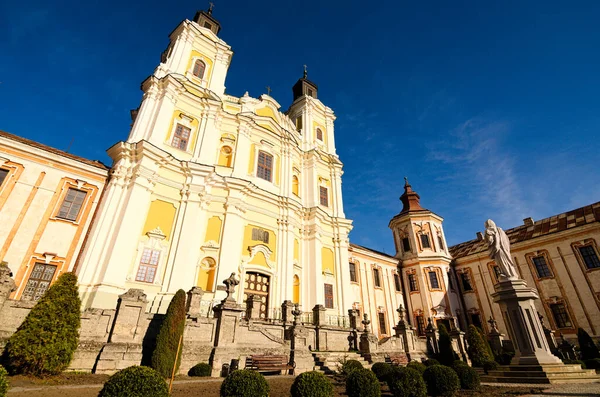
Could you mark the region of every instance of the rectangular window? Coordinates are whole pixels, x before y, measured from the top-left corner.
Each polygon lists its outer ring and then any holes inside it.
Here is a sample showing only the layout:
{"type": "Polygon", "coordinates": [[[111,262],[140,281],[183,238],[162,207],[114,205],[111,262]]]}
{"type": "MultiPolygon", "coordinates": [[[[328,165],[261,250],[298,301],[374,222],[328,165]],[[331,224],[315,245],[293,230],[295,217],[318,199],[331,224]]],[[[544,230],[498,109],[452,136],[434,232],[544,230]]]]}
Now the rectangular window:
{"type": "Polygon", "coordinates": [[[411,251],[410,242],[408,237],[404,237],[403,239],[402,237],[403,251],[405,252],[409,252],[411,251]]]}
{"type": "Polygon", "coordinates": [[[463,291],[473,291],[473,288],[471,282],[470,275],[466,272],[460,274],[460,278],[462,283],[463,291]]]}
{"type": "Polygon", "coordinates": [[[72,221],[76,221],[82,206],[87,193],[84,191],[72,188],[69,188],[67,193],[62,203],[57,217],[60,218],[72,221]]]}
{"type": "Polygon", "coordinates": [[[353,282],[358,282],[356,271],[356,264],[351,262],[349,264],[350,277],[350,281],[353,282]]]}
{"type": "Polygon", "coordinates": [[[257,228],[253,228],[252,231],[252,240],[256,241],[260,241],[266,244],[270,243],[269,242],[269,233],[268,231],[257,228]]]}
{"type": "Polygon", "coordinates": [[[9,172],[9,170],[4,169],[0,169],[0,186],[2,185],[7,176],[9,172]]]}
{"type": "Polygon", "coordinates": [[[443,239],[441,235],[439,233],[437,237],[438,238],[438,242],[440,250],[444,250],[445,249],[444,246],[443,239]]]}
{"type": "Polygon", "coordinates": [[[579,247],[579,250],[587,269],[591,269],[600,268],[600,261],[592,245],[585,246],[579,247]]]}
{"type": "Polygon", "coordinates": [[[158,265],[160,255],[160,251],[146,248],[143,252],[141,258],[140,263],[136,277],[136,281],[151,283],[153,284],[156,273],[158,265]]]}
{"type": "Polygon", "coordinates": [[[266,180],[270,182],[272,181],[273,163],[273,156],[263,151],[259,151],[257,167],[257,177],[266,180]]]}
{"type": "Polygon", "coordinates": [[[538,256],[532,258],[532,261],[535,267],[537,274],[539,278],[549,277],[553,276],[549,268],[544,256],[538,256]]]}
{"type": "Polygon", "coordinates": [[[429,236],[426,234],[420,234],[421,243],[423,248],[429,248],[431,247],[430,244],[429,236]]]}
{"type": "Polygon", "coordinates": [[[177,124],[174,134],[172,142],[172,146],[184,151],[186,152],[190,136],[191,129],[180,124],[177,124]]]}
{"type": "Polygon", "coordinates": [[[325,307],[330,309],[334,308],[333,291],[333,285],[331,284],[324,284],[325,305],[325,307]]]}
{"type": "Polygon", "coordinates": [[[381,287],[380,273],[378,268],[374,268],[373,271],[374,283],[375,287],[381,287]]]}
{"type": "Polygon", "coordinates": [[[394,279],[395,287],[396,292],[401,292],[401,285],[400,276],[396,273],[393,274],[394,279]]]}
{"type": "Polygon", "coordinates": [[[572,326],[568,313],[565,307],[561,302],[556,304],[551,304],[549,305],[555,321],[558,328],[571,328],[572,326]]]}
{"type": "Polygon", "coordinates": [[[483,330],[482,321],[481,323],[481,318],[480,314],[476,313],[471,313],[473,314],[470,314],[471,319],[471,323],[481,331],[483,330]]]}
{"type": "Polygon", "coordinates": [[[439,282],[437,275],[438,274],[434,271],[429,271],[429,277],[431,289],[440,289],[439,282]]]}
{"type": "Polygon", "coordinates": [[[45,294],[53,278],[58,266],[41,263],[36,263],[27,283],[22,296],[22,300],[30,300],[37,301],[45,294]]]}
{"type": "Polygon", "coordinates": [[[378,313],[379,326],[380,334],[387,334],[387,328],[386,324],[385,313],[378,313]]]}
{"type": "Polygon", "coordinates": [[[303,128],[302,117],[301,115],[296,118],[296,128],[298,132],[301,132],[302,128],[303,128]]]}
{"type": "Polygon", "coordinates": [[[495,277],[496,282],[500,281],[499,280],[500,274],[500,270],[498,265],[492,265],[492,267],[495,277]]]}
{"type": "Polygon", "coordinates": [[[416,276],[415,274],[408,274],[409,288],[410,292],[418,291],[418,286],[416,276]]]}
{"type": "Polygon", "coordinates": [[[452,290],[454,290],[454,283],[453,281],[451,272],[450,271],[447,273],[448,279],[449,289],[452,290]]]}
{"type": "Polygon", "coordinates": [[[417,334],[420,336],[424,336],[425,334],[425,327],[424,318],[422,315],[418,315],[414,318],[416,318],[417,334]]]}
{"type": "Polygon", "coordinates": [[[328,207],[328,191],[327,187],[320,186],[320,204],[323,206],[328,207]]]}

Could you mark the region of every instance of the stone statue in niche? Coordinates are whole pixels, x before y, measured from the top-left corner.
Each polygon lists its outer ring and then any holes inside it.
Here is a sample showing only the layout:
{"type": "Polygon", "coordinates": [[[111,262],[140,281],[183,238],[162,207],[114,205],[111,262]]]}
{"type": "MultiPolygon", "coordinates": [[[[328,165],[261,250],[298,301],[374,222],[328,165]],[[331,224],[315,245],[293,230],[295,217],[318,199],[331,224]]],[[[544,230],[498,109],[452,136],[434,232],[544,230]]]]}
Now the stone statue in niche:
{"type": "Polygon", "coordinates": [[[489,218],[485,223],[486,229],[484,233],[484,238],[488,246],[489,254],[490,258],[494,260],[499,267],[500,273],[500,279],[514,280],[519,278],[517,270],[515,265],[511,258],[510,247],[510,243],[508,237],[502,228],[497,227],[495,223],[489,218]]]}

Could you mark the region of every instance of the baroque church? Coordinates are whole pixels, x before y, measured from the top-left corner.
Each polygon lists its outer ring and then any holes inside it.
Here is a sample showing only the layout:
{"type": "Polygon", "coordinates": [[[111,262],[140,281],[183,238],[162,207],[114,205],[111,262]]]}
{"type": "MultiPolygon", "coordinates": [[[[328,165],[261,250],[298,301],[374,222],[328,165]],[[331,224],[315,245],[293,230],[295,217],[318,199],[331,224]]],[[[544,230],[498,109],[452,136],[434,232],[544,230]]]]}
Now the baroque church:
{"type": "MultiPolygon", "coordinates": [[[[448,248],[441,216],[421,206],[420,197],[406,179],[398,213],[388,222],[397,253],[392,256],[348,242],[353,223],[344,214],[341,184],[342,163],[335,149],[334,111],[318,99],[318,86],[305,74],[292,86],[293,102],[286,110],[270,95],[233,97],[224,91],[233,51],[218,35],[221,27],[209,8],[180,23],[170,35],[170,42],[153,74],[142,82],[143,97],[139,108],[132,112],[133,123],[128,138],[109,147],[110,167],[4,132],[0,132],[0,221],[0,260],[8,264],[17,286],[10,299],[34,303],[60,274],[71,270],[78,275],[83,309],[114,309],[121,293],[138,288],[148,297],[147,313],[164,313],[176,290],[202,289],[206,316],[226,295],[222,281],[234,274],[240,281],[235,298],[241,305],[251,298],[260,300],[260,319],[280,319],[282,302],[298,303],[306,312],[321,304],[329,324],[347,326],[349,309],[372,320],[366,325],[380,338],[391,336],[398,321],[406,319],[418,336],[424,336],[429,322],[463,330],[471,323],[489,332],[488,319],[495,319],[502,334],[508,333],[498,307],[490,298],[499,275],[479,232],[476,239],[448,248]]],[[[600,336],[600,262],[597,242],[600,238],[600,203],[596,203],[539,221],[527,218],[521,226],[506,230],[520,275],[541,293],[537,309],[547,326],[571,338],[580,326],[596,337],[600,336]]]]}

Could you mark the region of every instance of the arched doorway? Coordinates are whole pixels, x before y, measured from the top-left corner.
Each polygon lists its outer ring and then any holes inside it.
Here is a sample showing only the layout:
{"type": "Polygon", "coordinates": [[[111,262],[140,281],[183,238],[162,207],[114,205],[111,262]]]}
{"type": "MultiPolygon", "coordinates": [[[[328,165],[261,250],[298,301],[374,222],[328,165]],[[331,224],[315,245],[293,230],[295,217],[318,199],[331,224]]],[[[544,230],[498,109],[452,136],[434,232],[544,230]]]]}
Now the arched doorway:
{"type": "Polygon", "coordinates": [[[264,319],[268,318],[268,307],[270,284],[270,277],[266,275],[256,272],[246,272],[244,284],[244,304],[250,295],[257,295],[261,298],[260,313],[260,318],[264,319]]]}

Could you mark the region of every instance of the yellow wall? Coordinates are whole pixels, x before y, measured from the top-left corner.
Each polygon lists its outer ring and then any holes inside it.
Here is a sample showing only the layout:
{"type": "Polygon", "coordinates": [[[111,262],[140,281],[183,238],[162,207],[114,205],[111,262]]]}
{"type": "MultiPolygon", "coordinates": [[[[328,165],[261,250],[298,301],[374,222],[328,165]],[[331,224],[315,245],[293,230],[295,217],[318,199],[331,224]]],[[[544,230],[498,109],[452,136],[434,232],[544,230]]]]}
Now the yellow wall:
{"type": "Polygon", "coordinates": [[[275,184],[278,185],[280,184],[280,158],[277,154],[275,157],[275,180],[275,184]]]}
{"type": "Polygon", "coordinates": [[[166,237],[166,240],[170,240],[173,225],[177,209],[172,203],[160,200],[154,200],[151,204],[148,213],[142,235],[144,235],[158,226],[162,230],[166,237]]]}
{"type": "Polygon", "coordinates": [[[233,154],[233,149],[229,146],[223,146],[219,151],[218,165],[227,167],[231,167],[231,163],[233,154]],[[229,154],[224,153],[224,148],[229,148],[230,152],[229,154]]]}
{"type": "Polygon", "coordinates": [[[255,144],[253,144],[251,145],[250,154],[250,158],[248,170],[248,173],[251,174],[254,172],[255,152],[255,144]]]}
{"type": "Polygon", "coordinates": [[[205,291],[213,291],[214,287],[214,279],[216,266],[214,260],[211,258],[206,258],[203,262],[209,259],[210,265],[212,265],[208,268],[201,268],[200,272],[198,276],[197,286],[201,287],[205,291]]]}
{"type": "Polygon", "coordinates": [[[296,195],[297,196],[299,196],[299,181],[297,176],[295,175],[293,175],[292,182],[292,193],[296,195]]]}
{"type": "Polygon", "coordinates": [[[275,120],[276,120],[275,114],[271,108],[269,107],[263,107],[265,108],[258,109],[256,110],[256,114],[260,116],[264,116],[269,117],[275,120]]]}
{"type": "Polygon", "coordinates": [[[265,256],[262,252],[258,252],[252,259],[249,263],[252,264],[259,265],[264,267],[269,268],[265,256]]]}
{"type": "Polygon", "coordinates": [[[322,250],[321,254],[322,258],[322,271],[334,274],[334,254],[332,250],[328,248],[323,247],[322,250]]]}
{"type": "Polygon", "coordinates": [[[298,239],[295,239],[294,242],[294,259],[298,261],[299,259],[299,243],[298,239]]]}
{"type": "Polygon", "coordinates": [[[217,216],[213,216],[208,220],[206,234],[205,241],[214,241],[218,243],[220,242],[220,236],[222,224],[222,220],[217,216]]]}
{"type": "Polygon", "coordinates": [[[300,301],[300,281],[298,276],[296,275],[294,275],[293,282],[293,303],[299,303],[300,301]]]}
{"type": "MultiPolygon", "coordinates": [[[[259,226],[248,224],[245,228],[244,232],[244,236],[242,248],[242,255],[249,255],[248,247],[252,247],[256,245],[262,244],[267,246],[272,252],[272,256],[268,259],[271,261],[275,261],[276,255],[276,237],[273,231],[259,226]],[[269,235],[269,243],[265,245],[262,241],[252,240],[252,228],[257,228],[268,231],[269,235]]],[[[259,255],[258,253],[255,257],[255,260],[259,255]]],[[[255,263],[253,260],[251,263],[255,263]]],[[[262,255],[264,259],[264,255],[260,254],[262,255]]],[[[264,264],[266,265],[266,261],[264,264]]]]}

